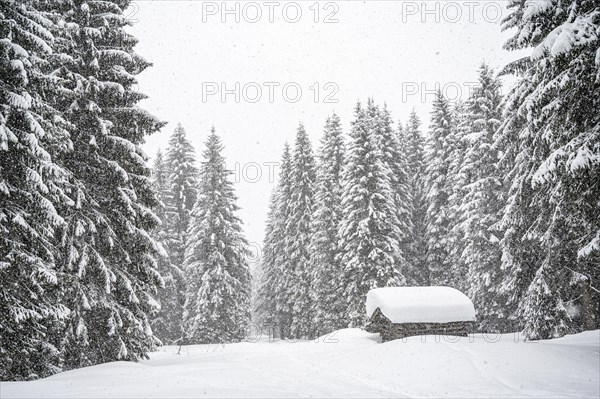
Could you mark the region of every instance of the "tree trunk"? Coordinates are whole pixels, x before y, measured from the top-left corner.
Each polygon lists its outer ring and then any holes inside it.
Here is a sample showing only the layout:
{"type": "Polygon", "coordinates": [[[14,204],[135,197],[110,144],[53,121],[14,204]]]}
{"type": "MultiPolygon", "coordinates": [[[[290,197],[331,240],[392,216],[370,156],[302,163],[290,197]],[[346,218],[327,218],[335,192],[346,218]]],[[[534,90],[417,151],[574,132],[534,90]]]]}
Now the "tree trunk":
{"type": "Polygon", "coordinates": [[[590,280],[587,278],[581,282],[582,290],[582,297],[581,301],[583,326],[584,330],[592,330],[596,329],[596,322],[593,295],[592,291],[590,287],[590,280]]]}

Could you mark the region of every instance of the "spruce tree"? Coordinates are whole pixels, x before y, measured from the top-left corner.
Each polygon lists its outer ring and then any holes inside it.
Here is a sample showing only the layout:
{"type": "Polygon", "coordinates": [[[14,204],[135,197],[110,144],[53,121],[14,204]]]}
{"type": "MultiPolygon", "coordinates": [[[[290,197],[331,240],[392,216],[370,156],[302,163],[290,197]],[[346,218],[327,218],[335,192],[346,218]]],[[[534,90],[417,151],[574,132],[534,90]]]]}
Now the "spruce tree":
{"type": "Polygon", "coordinates": [[[31,1],[1,1],[0,6],[0,278],[2,285],[0,295],[0,380],[17,380],[43,377],[58,371],[60,366],[56,339],[69,310],[60,303],[57,286],[61,274],[56,269],[56,252],[53,243],[54,234],[65,226],[65,219],[56,211],[70,202],[64,191],[68,172],[55,162],[54,156],[69,148],[70,144],[61,116],[43,97],[44,90],[53,92],[59,89],[51,76],[44,72],[44,59],[51,54],[54,38],[51,32],[53,26],[50,20],[42,17],[36,3],[31,1]]]}
{"type": "Polygon", "coordinates": [[[453,138],[453,121],[452,112],[449,102],[439,91],[434,102],[431,119],[430,132],[426,145],[426,157],[427,161],[426,174],[427,200],[429,204],[427,212],[427,236],[428,242],[427,259],[431,285],[448,285],[452,279],[452,265],[449,257],[450,249],[449,232],[451,228],[451,221],[449,217],[449,199],[452,194],[452,186],[450,176],[450,158],[455,145],[453,138]]]}
{"type": "Polygon", "coordinates": [[[280,241],[280,237],[276,237],[272,234],[275,228],[275,217],[277,209],[277,185],[271,193],[265,229],[265,236],[263,241],[261,258],[254,276],[258,278],[257,285],[256,301],[253,309],[256,316],[252,320],[257,322],[261,329],[271,330],[276,322],[276,311],[275,290],[278,283],[279,273],[277,273],[277,266],[275,262],[277,245],[280,241]]]}
{"type": "Polygon", "coordinates": [[[499,294],[505,298],[504,308],[511,325],[511,331],[523,331],[523,320],[521,316],[523,300],[536,272],[540,268],[543,255],[543,251],[539,241],[530,232],[530,228],[533,224],[535,212],[534,208],[530,206],[533,195],[531,184],[526,182],[529,167],[526,153],[524,149],[531,145],[518,136],[525,123],[524,118],[510,118],[508,111],[511,107],[515,107],[518,100],[513,100],[509,97],[504,108],[504,120],[501,128],[497,133],[494,147],[504,149],[504,153],[500,158],[498,165],[499,169],[505,173],[504,185],[508,187],[508,191],[499,226],[504,232],[500,245],[502,251],[501,266],[502,279],[499,289],[499,294]]]}
{"type": "MultiPolygon", "coordinates": [[[[158,290],[157,299],[162,307],[152,320],[151,326],[156,337],[160,339],[163,344],[171,344],[181,339],[183,331],[181,321],[183,300],[183,286],[184,276],[181,268],[174,265],[169,256],[162,255],[157,260],[158,270],[164,280],[164,287],[158,290]]],[[[159,150],[154,161],[153,170],[153,184],[159,200],[159,204],[155,210],[156,215],[161,221],[161,225],[153,231],[152,237],[164,247],[168,248],[168,228],[166,214],[166,202],[169,197],[168,184],[169,173],[161,150],[159,150]]]]}
{"type": "Polygon", "coordinates": [[[396,262],[399,257],[399,245],[401,233],[394,201],[395,195],[392,174],[381,147],[383,133],[379,122],[380,111],[370,99],[365,110],[359,103],[355,110],[355,119],[352,124],[346,167],[343,174],[342,206],[343,216],[338,233],[339,246],[340,250],[339,261],[343,268],[338,282],[344,289],[346,301],[344,315],[348,326],[362,326],[366,320],[365,302],[367,292],[372,288],[403,285],[405,281],[396,262]]]}
{"type": "Polygon", "coordinates": [[[204,160],[200,169],[197,200],[193,208],[186,244],[184,267],[186,275],[186,292],[184,310],[184,328],[188,343],[215,343],[238,342],[244,338],[250,321],[250,271],[247,261],[249,255],[248,244],[242,233],[241,221],[236,214],[239,209],[233,187],[228,177],[232,173],[225,169],[225,160],[222,154],[223,146],[213,127],[206,143],[206,148],[203,153],[204,160]]]}
{"type": "Polygon", "coordinates": [[[408,259],[412,269],[404,274],[408,283],[412,285],[421,286],[429,285],[429,272],[426,259],[427,251],[426,229],[425,228],[427,205],[425,189],[425,140],[420,130],[421,122],[413,108],[405,128],[399,131],[400,144],[406,160],[406,173],[408,181],[410,231],[406,250],[408,259]]]}
{"type": "Polygon", "coordinates": [[[297,132],[292,161],[290,191],[291,195],[289,209],[290,216],[286,227],[289,243],[286,249],[289,262],[289,271],[291,275],[286,284],[286,289],[292,301],[292,315],[291,332],[293,337],[310,337],[315,333],[313,324],[315,300],[314,295],[315,285],[313,279],[313,266],[311,262],[309,248],[311,237],[311,222],[314,205],[315,163],[311,144],[308,135],[301,123],[297,132]]]}
{"type": "Polygon", "coordinates": [[[70,173],[68,193],[73,201],[59,210],[67,223],[57,236],[57,266],[60,271],[61,300],[71,311],[62,342],[64,367],[72,368],[116,360],[135,360],[146,357],[147,352],[155,348],[157,343],[149,324],[149,316],[159,308],[154,298],[158,286],[162,284],[154,257],[163,250],[148,234],[159,222],[152,210],[158,203],[150,178],[150,170],[141,147],[146,136],[160,129],[164,125],[136,104],[146,96],[135,91],[136,77],[150,64],[133,51],[137,40],[124,30],[129,23],[123,13],[130,1],[109,1],[86,3],[59,1],[43,5],[54,11],[58,17],[53,57],[49,57],[47,66],[61,85],[61,91],[46,93],[48,101],[61,112],[73,143],[69,149],[55,158],[70,173]]]}
{"type": "Polygon", "coordinates": [[[499,219],[503,206],[504,192],[503,177],[498,168],[498,148],[493,146],[494,135],[500,125],[502,116],[500,88],[502,84],[487,65],[483,64],[479,71],[479,81],[473,92],[467,107],[469,128],[468,139],[468,148],[461,163],[459,174],[463,177],[458,213],[463,217],[459,229],[465,235],[461,237],[461,261],[467,269],[467,293],[473,301],[478,314],[479,326],[484,331],[502,331],[502,311],[497,294],[501,276],[500,270],[501,254],[499,242],[503,233],[497,230],[499,219]]]}
{"type": "Polygon", "coordinates": [[[165,186],[162,234],[164,246],[168,253],[167,263],[163,265],[161,274],[165,280],[165,289],[159,293],[161,309],[156,320],[161,323],[161,330],[157,332],[157,336],[166,343],[174,343],[183,337],[182,322],[185,288],[185,278],[183,270],[185,247],[192,209],[196,201],[198,172],[195,151],[187,136],[185,129],[179,123],[169,139],[165,160],[166,188],[165,186]]]}
{"type": "Polygon", "coordinates": [[[461,210],[462,202],[472,181],[470,168],[463,168],[466,155],[470,146],[469,138],[472,130],[472,120],[469,116],[468,103],[473,98],[469,97],[467,101],[457,101],[452,108],[453,115],[452,138],[454,143],[453,150],[448,157],[448,170],[447,185],[451,188],[447,206],[448,232],[448,263],[450,267],[446,284],[464,292],[468,292],[468,285],[465,277],[468,273],[468,269],[462,255],[466,245],[465,234],[463,227],[463,223],[467,215],[461,210]]]}
{"type": "Polygon", "coordinates": [[[281,160],[277,185],[271,194],[270,206],[267,221],[260,265],[262,272],[262,278],[259,289],[257,311],[261,315],[261,319],[267,324],[266,328],[273,328],[274,334],[278,334],[282,338],[290,337],[290,329],[292,305],[285,280],[291,276],[287,254],[287,248],[290,240],[287,231],[287,222],[290,218],[291,184],[291,176],[292,162],[290,148],[286,142],[281,160]]]}
{"type": "MultiPolygon", "coordinates": [[[[600,256],[600,225],[596,216],[600,211],[597,199],[600,195],[599,187],[600,119],[597,111],[599,98],[597,50],[600,40],[598,29],[600,22],[596,2],[592,0],[572,0],[558,6],[553,2],[544,8],[533,2],[512,1],[509,5],[511,13],[504,21],[504,29],[516,28],[516,33],[504,46],[510,50],[534,47],[530,57],[511,64],[505,72],[517,72],[520,78],[508,99],[507,120],[497,141],[514,142],[515,135],[520,141],[511,173],[514,179],[503,221],[508,232],[503,241],[505,268],[510,271],[509,282],[521,281],[518,291],[522,293],[519,315],[528,338],[537,339],[563,335],[571,329],[578,330],[597,326],[599,313],[597,301],[592,306],[576,298],[589,298],[590,288],[597,285],[600,278],[597,266],[600,256]],[[515,240],[533,241],[533,252],[527,260],[515,240]],[[581,308],[581,318],[574,319],[564,309],[568,300],[581,308]],[[584,282],[574,287],[570,284],[573,280],[584,282]]],[[[507,285],[507,291],[514,287],[507,285]]]]}
{"type": "Polygon", "coordinates": [[[183,263],[185,248],[186,236],[191,218],[190,214],[197,198],[197,190],[198,170],[195,164],[195,151],[188,139],[184,128],[178,124],[169,140],[166,157],[168,176],[168,194],[166,198],[166,223],[168,230],[168,246],[171,262],[177,267],[181,267],[183,263]]]}
{"type": "MultiPolygon", "coordinates": [[[[381,149],[383,157],[383,161],[390,172],[390,182],[393,193],[393,197],[394,207],[396,211],[397,230],[399,246],[395,261],[395,267],[406,277],[407,273],[413,276],[413,264],[407,260],[407,256],[410,252],[409,248],[411,244],[410,235],[413,227],[410,218],[411,212],[410,193],[410,189],[407,171],[407,160],[398,139],[398,134],[393,128],[393,121],[385,103],[383,109],[378,110],[377,123],[377,129],[380,135],[380,141],[379,145],[381,149]]],[[[410,284],[415,284],[413,280],[410,284]]]]}
{"type": "Polygon", "coordinates": [[[337,243],[337,232],[342,215],[341,201],[342,185],[342,175],[346,148],[339,117],[335,113],[327,119],[318,154],[315,189],[315,200],[311,231],[312,235],[310,246],[311,262],[313,269],[313,276],[317,310],[316,325],[320,332],[333,331],[343,326],[343,320],[340,316],[343,306],[342,300],[344,295],[337,283],[341,269],[336,256],[338,252],[337,243]]]}

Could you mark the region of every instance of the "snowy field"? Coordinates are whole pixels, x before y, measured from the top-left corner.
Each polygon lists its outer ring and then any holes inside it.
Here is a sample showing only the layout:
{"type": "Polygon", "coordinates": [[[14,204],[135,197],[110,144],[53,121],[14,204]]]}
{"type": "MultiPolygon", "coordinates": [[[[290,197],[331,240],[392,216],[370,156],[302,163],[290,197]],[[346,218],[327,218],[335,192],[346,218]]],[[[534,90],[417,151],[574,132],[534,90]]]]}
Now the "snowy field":
{"type": "Polygon", "coordinates": [[[380,344],[378,335],[355,329],[345,329],[315,341],[289,342],[283,341],[233,344],[229,345],[202,345],[183,347],[181,354],[177,354],[177,347],[165,347],[151,355],[151,359],[140,363],[116,362],[67,372],[33,382],[1,382],[1,399],[21,397],[33,398],[42,397],[95,398],[120,397],[330,397],[334,396],[371,397],[578,397],[599,398],[600,353],[600,330],[593,331],[544,342],[515,342],[515,335],[504,335],[497,343],[493,336],[486,340],[481,334],[468,338],[442,337],[417,337],[380,344]]]}

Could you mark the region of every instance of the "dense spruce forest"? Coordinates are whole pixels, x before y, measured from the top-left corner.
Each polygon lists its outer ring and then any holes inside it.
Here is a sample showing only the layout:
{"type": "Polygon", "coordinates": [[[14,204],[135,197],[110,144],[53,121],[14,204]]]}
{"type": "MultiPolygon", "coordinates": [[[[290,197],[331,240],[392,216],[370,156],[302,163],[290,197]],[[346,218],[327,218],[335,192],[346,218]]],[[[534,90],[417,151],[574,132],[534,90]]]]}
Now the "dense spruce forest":
{"type": "Polygon", "coordinates": [[[451,102],[439,91],[428,116],[411,112],[409,120],[398,122],[380,97],[357,103],[348,132],[336,114],[329,115],[316,149],[303,125],[297,126],[296,141],[283,147],[277,182],[270,196],[260,263],[253,271],[230,171],[225,168],[224,145],[216,130],[193,132],[206,138],[199,157],[181,125],[175,127],[166,150],[154,155],[152,168],[142,147],[147,137],[164,129],[166,123],[136,105],[146,96],[137,91],[136,77],[152,64],[134,51],[138,39],[126,32],[128,0],[81,1],[0,0],[0,380],[35,380],[61,371],[118,360],[140,361],[162,344],[230,343],[245,340],[252,325],[271,330],[282,339],[312,338],[344,327],[362,327],[366,323],[365,296],[372,287],[449,285],[466,293],[477,310],[476,332],[521,332],[529,340],[549,339],[600,327],[600,11],[596,0],[561,0],[561,7],[534,7],[522,0],[510,0],[503,26],[515,33],[504,45],[509,50],[533,48],[532,56],[514,61],[498,72],[484,63],[475,66],[479,81],[465,101],[451,102]],[[500,80],[505,74],[517,77],[504,96],[500,80]]]}

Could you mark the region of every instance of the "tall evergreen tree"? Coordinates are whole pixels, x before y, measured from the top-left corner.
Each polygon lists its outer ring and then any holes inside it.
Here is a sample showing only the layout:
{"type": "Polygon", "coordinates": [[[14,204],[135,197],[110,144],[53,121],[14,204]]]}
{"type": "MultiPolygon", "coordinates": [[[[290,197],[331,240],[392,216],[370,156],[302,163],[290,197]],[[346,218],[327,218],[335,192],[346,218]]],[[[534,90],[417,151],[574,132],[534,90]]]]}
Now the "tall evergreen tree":
{"type": "Polygon", "coordinates": [[[290,245],[286,248],[289,262],[289,271],[291,275],[286,284],[287,291],[292,301],[292,313],[291,334],[296,337],[308,337],[314,334],[314,299],[313,292],[315,285],[312,277],[313,269],[310,259],[309,247],[311,239],[311,222],[314,205],[314,186],[316,177],[314,156],[309,138],[301,123],[297,132],[292,161],[290,190],[291,196],[289,208],[290,216],[286,227],[290,245]]]}
{"type": "Polygon", "coordinates": [[[272,193],[265,234],[260,265],[262,272],[262,279],[259,289],[257,311],[264,322],[274,329],[274,334],[278,334],[282,339],[290,336],[291,308],[290,296],[286,289],[286,280],[291,275],[288,265],[287,250],[289,239],[287,231],[287,222],[290,218],[291,184],[291,176],[292,162],[290,148],[286,142],[280,164],[278,182],[272,193]]]}
{"type": "Polygon", "coordinates": [[[187,233],[191,217],[191,212],[197,198],[198,169],[195,164],[195,151],[188,139],[184,128],[179,123],[170,137],[166,155],[169,187],[166,202],[166,218],[169,240],[169,254],[171,261],[175,266],[180,267],[183,263],[187,233]]]}
{"type": "Polygon", "coordinates": [[[195,151],[188,138],[184,128],[178,123],[169,140],[164,167],[166,179],[166,183],[163,200],[164,206],[162,218],[163,223],[162,232],[164,246],[168,253],[168,257],[165,264],[161,265],[161,274],[165,279],[165,289],[160,291],[159,295],[161,310],[155,320],[160,325],[157,336],[166,343],[172,343],[181,339],[183,335],[182,322],[185,288],[185,278],[183,270],[186,237],[191,217],[191,212],[197,197],[197,188],[198,170],[195,163],[196,159],[195,151]]]}
{"type": "Polygon", "coordinates": [[[43,69],[44,59],[50,54],[54,39],[52,22],[40,15],[36,1],[1,1],[0,7],[0,279],[2,286],[0,293],[0,380],[27,379],[43,377],[59,370],[57,343],[54,338],[69,310],[59,303],[56,287],[60,275],[55,268],[56,254],[53,244],[53,235],[65,226],[65,220],[56,211],[70,202],[64,192],[67,172],[53,160],[57,154],[69,148],[70,142],[64,130],[64,123],[58,112],[43,98],[43,91],[57,91],[56,83],[43,69]]]}
{"type": "Polygon", "coordinates": [[[406,160],[406,172],[408,184],[409,218],[410,222],[406,250],[406,256],[411,266],[410,270],[404,273],[408,284],[418,286],[429,285],[429,272],[427,264],[427,243],[425,226],[427,207],[425,188],[425,140],[420,130],[421,122],[413,108],[405,128],[399,130],[398,135],[402,151],[406,160]]]}
{"type": "Polygon", "coordinates": [[[464,292],[468,292],[468,285],[465,277],[468,273],[468,269],[462,256],[466,243],[463,225],[466,216],[461,209],[462,203],[472,180],[470,175],[471,169],[463,167],[466,155],[470,147],[469,139],[472,129],[472,121],[470,117],[468,104],[472,100],[471,95],[467,101],[457,101],[452,108],[453,115],[452,138],[454,143],[453,150],[448,157],[448,171],[447,184],[451,189],[448,199],[447,213],[448,225],[448,264],[450,268],[446,284],[464,292]]]}
{"type": "Polygon", "coordinates": [[[503,244],[509,279],[506,290],[524,292],[519,313],[528,339],[545,338],[563,335],[570,329],[593,328],[598,325],[598,301],[590,301],[593,286],[597,286],[600,276],[597,266],[600,256],[600,225],[596,216],[600,211],[598,202],[599,192],[600,117],[597,112],[600,89],[598,82],[599,67],[598,58],[600,16],[595,0],[577,0],[565,1],[551,0],[541,6],[534,2],[510,1],[511,14],[504,20],[504,28],[516,28],[516,33],[504,46],[510,50],[534,47],[531,56],[512,64],[505,71],[519,73],[520,79],[509,97],[506,122],[498,140],[507,141],[516,135],[521,141],[512,172],[514,179],[503,221],[507,231],[503,244]],[[534,242],[535,251],[527,261],[514,240],[524,239],[534,242]],[[579,305],[582,317],[579,321],[574,319],[564,309],[567,302],[579,305]],[[531,220],[529,227],[524,229],[522,223],[526,214],[531,220]],[[580,282],[575,293],[570,284],[573,280],[580,282]]]}
{"type": "Polygon", "coordinates": [[[124,30],[129,23],[123,13],[130,1],[110,1],[83,3],[66,0],[42,4],[59,14],[53,57],[48,58],[48,68],[52,69],[54,78],[61,83],[61,91],[46,93],[48,101],[60,111],[68,126],[72,147],[56,158],[69,172],[69,195],[73,201],[59,210],[67,223],[58,236],[58,255],[62,301],[71,311],[62,345],[65,368],[69,368],[122,359],[136,360],[145,357],[157,344],[149,324],[148,316],[157,310],[158,305],[153,297],[162,281],[156,269],[155,257],[162,249],[147,233],[159,223],[151,209],[157,205],[146,157],[140,147],[146,136],[158,130],[163,124],[135,104],[145,96],[135,91],[136,75],[151,65],[132,50],[138,41],[124,30]]]}
{"type": "Polygon", "coordinates": [[[213,127],[206,143],[206,148],[203,153],[204,161],[200,169],[197,200],[194,206],[186,243],[185,260],[184,265],[186,274],[187,284],[184,312],[185,334],[190,343],[238,342],[244,338],[250,321],[250,272],[247,260],[249,253],[248,244],[242,233],[241,221],[236,214],[239,209],[233,186],[227,177],[232,173],[225,169],[225,160],[222,154],[223,146],[213,127]]]}
{"type": "Polygon", "coordinates": [[[501,83],[487,65],[483,64],[480,69],[478,82],[468,104],[468,119],[470,130],[468,136],[468,148],[460,167],[460,174],[465,179],[458,212],[463,217],[459,228],[463,233],[461,251],[461,259],[467,269],[467,293],[473,301],[477,310],[480,328],[486,331],[501,331],[503,319],[502,307],[497,294],[501,276],[500,270],[501,254],[499,243],[503,233],[497,230],[505,196],[502,181],[503,177],[498,167],[498,148],[493,146],[494,135],[501,123],[501,83]]]}
{"type": "Polygon", "coordinates": [[[401,233],[394,201],[395,195],[393,184],[392,172],[386,162],[381,146],[383,133],[379,123],[380,111],[370,99],[365,110],[358,104],[355,111],[355,120],[352,124],[346,167],[343,174],[343,189],[342,198],[343,216],[338,233],[340,249],[339,261],[343,266],[339,284],[344,288],[346,301],[344,316],[349,326],[360,326],[366,321],[365,302],[367,292],[372,288],[405,284],[405,280],[395,262],[398,258],[401,233]]]}
{"type": "Polygon", "coordinates": [[[412,224],[410,218],[411,212],[410,193],[410,189],[407,172],[407,160],[398,139],[398,134],[393,128],[393,121],[385,103],[383,109],[378,110],[377,125],[381,140],[379,144],[382,152],[384,162],[390,172],[390,182],[393,192],[394,207],[396,211],[397,230],[399,246],[395,261],[395,267],[406,277],[406,272],[413,276],[413,266],[412,261],[407,262],[407,256],[410,252],[412,224]]]}
{"type": "Polygon", "coordinates": [[[527,155],[524,149],[531,145],[518,136],[525,122],[524,118],[512,118],[507,114],[510,107],[517,106],[509,95],[504,108],[504,119],[501,129],[498,131],[494,146],[506,152],[499,159],[498,167],[505,173],[504,184],[509,190],[499,226],[505,232],[500,243],[502,254],[502,280],[499,290],[500,294],[506,298],[504,307],[512,324],[512,330],[522,330],[523,326],[521,314],[523,298],[536,272],[540,267],[543,253],[540,243],[529,232],[534,220],[535,209],[529,206],[533,193],[532,186],[525,181],[528,174],[528,164],[527,155]]]}
{"type": "Polygon", "coordinates": [[[275,261],[278,245],[281,241],[281,236],[276,237],[272,234],[275,228],[275,217],[278,205],[277,201],[278,197],[277,195],[278,187],[276,186],[271,193],[265,229],[265,235],[262,247],[262,254],[258,267],[259,271],[255,273],[255,277],[259,277],[254,308],[255,317],[252,320],[258,323],[261,329],[271,329],[277,323],[276,314],[276,297],[275,293],[276,287],[280,286],[279,281],[280,274],[277,271],[277,265],[275,261]]]}
{"type": "Polygon", "coordinates": [[[452,265],[448,256],[450,251],[449,232],[451,228],[449,213],[449,199],[452,194],[452,185],[449,178],[450,166],[450,158],[455,145],[453,138],[453,121],[452,112],[449,102],[439,91],[433,104],[430,132],[426,145],[426,157],[427,161],[426,174],[427,199],[429,203],[427,213],[427,232],[428,244],[427,257],[430,273],[430,285],[446,285],[451,281],[452,265]]]}
{"type": "Polygon", "coordinates": [[[312,237],[309,250],[311,258],[317,310],[316,323],[319,332],[331,331],[343,327],[343,320],[340,316],[343,309],[343,301],[344,293],[340,291],[337,281],[341,270],[336,256],[338,252],[337,243],[337,232],[342,216],[341,200],[342,188],[342,175],[346,148],[339,116],[334,114],[327,119],[318,155],[315,189],[314,211],[312,219],[312,237]]]}
{"type": "MultiPolygon", "coordinates": [[[[181,321],[182,313],[184,276],[181,268],[172,263],[169,256],[160,256],[157,260],[158,270],[163,278],[164,286],[158,292],[157,298],[161,306],[160,310],[152,320],[151,326],[155,335],[165,344],[171,344],[182,338],[183,331],[181,321]]],[[[159,150],[156,156],[153,167],[153,183],[159,199],[159,204],[155,210],[156,215],[161,221],[161,226],[153,231],[152,237],[163,246],[168,248],[168,228],[166,214],[166,203],[169,197],[169,185],[168,181],[169,173],[161,150],[159,150]]]]}

